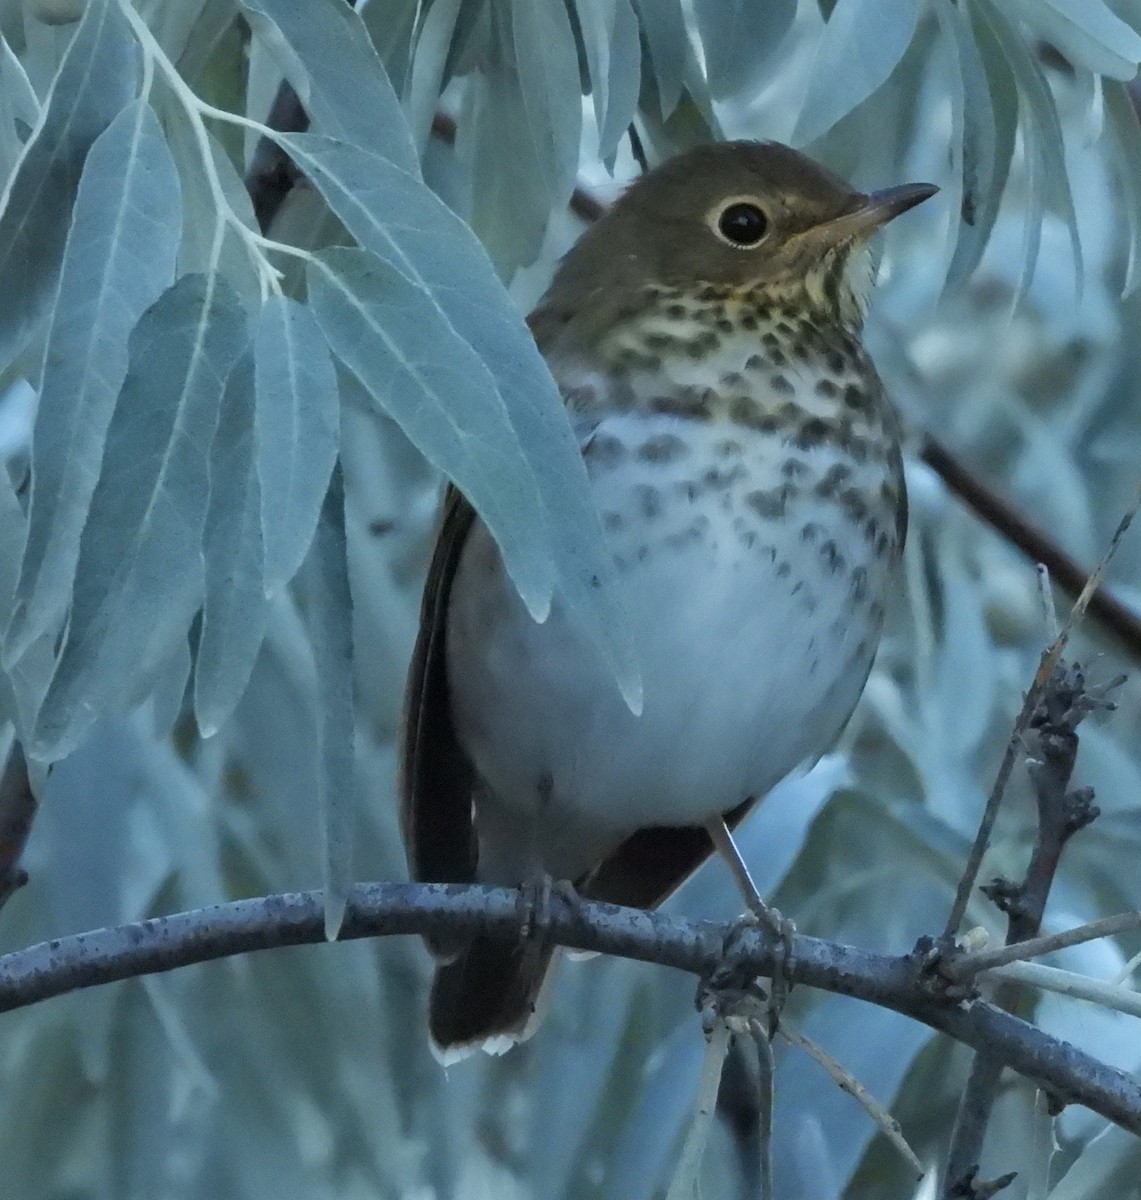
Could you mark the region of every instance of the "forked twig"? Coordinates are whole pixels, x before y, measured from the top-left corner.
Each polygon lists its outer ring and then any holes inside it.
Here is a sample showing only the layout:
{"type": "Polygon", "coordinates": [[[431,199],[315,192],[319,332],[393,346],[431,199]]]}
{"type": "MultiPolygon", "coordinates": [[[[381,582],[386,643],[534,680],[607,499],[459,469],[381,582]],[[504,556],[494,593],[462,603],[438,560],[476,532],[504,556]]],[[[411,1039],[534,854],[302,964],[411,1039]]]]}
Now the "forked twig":
{"type": "Polygon", "coordinates": [[[949,942],[955,937],[965,915],[1007,786],[1027,731],[1044,689],[1053,675],[1073,631],[1100,585],[1123,537],[1141,506],[1141,485],[1136,497],[1119,522],[1106,550],[1072,607],[1060,631],[1043,652],[1036,673],[1017,717],[1001,764],[985,808],[972,850],[957,889],[955,899],[944,932],[944,939],[949,942]]]}
{"type": "Polygon", "coordinates": [[[956,981],[966,980],[981,972],[1015,962],[1032,959],[1049,953],[1120,933],[1141,929],[1141,912],[1130,910],[1061,932],[1038,937],[1012,944],[987,948],[951,959],[941,966],[941,972],[956,981]]]}

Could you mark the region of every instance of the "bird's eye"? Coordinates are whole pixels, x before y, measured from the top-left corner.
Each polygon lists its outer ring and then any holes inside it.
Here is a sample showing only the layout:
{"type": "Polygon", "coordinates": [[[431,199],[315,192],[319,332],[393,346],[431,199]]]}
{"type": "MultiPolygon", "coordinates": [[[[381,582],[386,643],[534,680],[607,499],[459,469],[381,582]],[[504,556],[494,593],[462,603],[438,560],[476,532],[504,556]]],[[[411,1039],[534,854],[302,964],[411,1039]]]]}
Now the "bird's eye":
{"type": "Polygon", "coordinates": [[[748,249],[755,246],[763,240],[768,228],[768,220],[764,212],[754,203],[747,201],[736,201],[727,205],[717,216],[715,228],[720,238],[735,247],[748,249]]]}

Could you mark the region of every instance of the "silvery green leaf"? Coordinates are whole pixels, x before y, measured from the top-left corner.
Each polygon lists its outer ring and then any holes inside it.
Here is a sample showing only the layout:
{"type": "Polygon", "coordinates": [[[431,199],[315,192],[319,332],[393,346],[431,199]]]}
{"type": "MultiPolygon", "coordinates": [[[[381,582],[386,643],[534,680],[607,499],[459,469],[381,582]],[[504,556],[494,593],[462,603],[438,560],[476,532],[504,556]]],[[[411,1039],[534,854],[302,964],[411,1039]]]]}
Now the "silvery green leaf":
{"type": "Polygon", "coordinates": [[[797,0],[770,0],[760,5],[753,0],[694,0],[694,14],[706,61],[706,73],[712,94],[721,97],[740,92],[755,82],[760,69],[777,49],[790,28],[796,16],[797,0]]]}
{"type": "Polygon", "coordinates": [[[6,285],[0,290],[0,369],[11,362],[52,297],[81,169],[89,147],[136,92],[138,84],[138,51],[134,40],[115,4],[90,4],[74,34],[53,83],[38,126],[26,144],[21,160],[0,198],[0,271],[6,285]]]}
{"type": "Polygon", "coordinates": [[[436,0],[425,13],[416,36],[414,53],[407,79],[405,99],[408,111],[408,120],[415,144],[421,152],[427,142],[445,81],[445,71],[457,20],[464,0],[436,0]]]}
{"type": "Polygon", "coordinates": [[[348,571],[343,478],[339,465],[334,468],[303,579],[306,616],[317,674],[318,756],[318,795],[323,837],[322,881],[325,892],[325,932],[330,941],[336,938],[342,922],[352,879],[352,858],[355,799],[352,604],[348,571]]]}
{"type": "Polygon", "coordinates": [[[428,294],[393,267],[364,251],[332,248],[312,259],[307,274],[311,307],[334,352],[364,385],[377,405],[395,419],[416,447],[468,495],[495,536],[517,587],[535,618],[544,619],[549,607],[554,575],[535,478],[489,370],[451,325],[428,294]]]}
{"type": "Polygon", "coordinates": [[[838,0],[817,45],[807,92],[793,137],[794,144],[803,145],[821,136],[883,84],[901,60],[912,40],[922,6],[915,0],[838,0]]]}
{"type": "Polygon", "coordinates": [[[1136,1181],[1141,1165],[1141,1152],[1136,1135],[1116,1126],[1107,1125],[1082,1151],[1063,1177],[1048,1195],[1048,1200],[1102,1200],[1109,1196],[1125,1196],[1136,1181]]]}
{"type": "Polygon", "coordinates": [[[25,138],[38,122],[40,106],[23,67],[6,40],[0,34],[0,179],[8,180],[22,152],[25,138]]]}
{"type": "Polygon", "coordinates": [[[977,27],[971,20],[969,9],[944,0],[938,12],[945,28],[949,28],[963,91],[962,177],[961,220],[953,257],[948,269],[946,284],[950,289],[964,282],[977,266],[993,229],[1014,149],[1018,115],[1018,94],[1007,63],[983,24],[977,27]]]}
{"type": "Polygon", "coordinates": [[[96,719],[137,700],[158,664],[165,660],[201,602],[203,587],[202,538],[208,501],[208,457],[225,380],[247,341],[244,312],[225,279],[185,275],[143,315],[130,339],[130,365],[108,431],[101,472],[81,540],[70,619],[58,665],[37,719],[32,750],[37,758],[58,758],[74,748],[96,719]]]}
{"type": "Polygon", "coordinates": [[[610,160],[631,123],[637,110],[641,81],[641,53],[638,24],[629,0],[616,0],[613,36],[610,56],[608,101],[604,120],[600,129],[599,158],[610,160]]]}
{"type": "Polygon", "coordinates": [[[692,1018],[675,1027],[660,1043],[644,1069],[639,1097],[623,1124],[616,1148],[607,1167],[605,1197],[609,1200],[649,1200],[664,1193],[670,1167],[675,1159],[680,1140],[692,1117],[703,1052],[701,1032],[697,1020],[692,1018]]]}
{"type": "MultiPolygon", "coordinates": [[[[244,94],[244,111],[247,116],[259,122],[266,123],[282,84],[282,70],[264,39],[252,38],[247,53],[244,94]]],[[[243,143],[241,160],[243,173],[248,175],[263,136],[260,129],[252,127],[242,128],[243,143]]]]}
{"type": "Polygon", "coordinates": [[[472,204],[468,220],[504,279],[510,279],[518,268],[533,263],[541,250],[551,210],[550,198],[538,160],[538,152],[529,130],[517,76],[508,65],[498,63],[470,79],[464,95],[464,106],[458,126],[457,151],[461,159],[470,164],[472,204]]]}
{"type": "MultiPolygon", "coordinates": [[[[0,470],[0,613],[8,613],[18,578],[18,563],[26,535],[27,521],[14,492],[6,471],[0,470]]],[[[6,675],[0,675],[0,723],[9,722],[19,725],[19,706],[11,684],[6,675]]]]}
{"type": "Polygon", "coordinates": [[[524,112],[552,206],[564,206],[574,189],[578,169],[582,121],[582,102],[577,48],[569,16],[563,3],[537,4],[530,0],[510,0],[511,35],[524,112]]]}
{"type": "Polygon", "coordinates": [[[1134,78],[1141,62],[1141,35],[1111,10],[1104,0],[1016,0],[1016,11],[1041,37],[1054,45],[1069,61],[1112,79],[1127,83],[1134,78]]]}
{"type": "Polygon", "coordinates": [[[309,0],[303,5],[291,0],[240,0],[256,34],[264,39],[307,109],[324,132],[376,152],[413,174],[418,171],[417,155],[401,107],[358,14],[342,0],[309,0]]]}
{"type": "Polygon", "coordinates": [[[60,273],[60,281],[51,315],[33,439],[29,535],[22,562],[17,604],[7,635],[6,654],[13,659],[60,620],[69,600],[81,534],[99,473],[105,435],[127,368],[127,338],[139,318],[172,281],[181,225],[179,178],[154,112],[141,100],[125,107],[93,144],[85,162],[60,273]]]}
{"type": "MultiPolygon", "coordinates": [[[[160,103],[160,111],[168,141],[182,183],[183,219],[177,274],[222,272],[241,298],[252,304],[260,302],[260,281],[247,251],[230,228],[225,231],[220,252],[214,247],[218,206],[204,168],[197,136],[182,106],[174,103],[160,103]]],[[[249,193],[225,150],[208,130],[206,137],[213,165],[229,208],[246,227],[256,231],[257,225],[249,193]]]]}
{"type": "Polygon", "coordinates": [[[300,566],[310,544],[337,455],[339,439],[339,402],[336,375],[325,339],[308,309],[295,301],[279,296],[270,298],[261,310],[255,341],[256,381],[256,453],[261,495],[261,521],[265,546],[264,590],[268,597],[290,580],[300,566]]]}
{"type": "Polygon", "coordinates": [[[254,354],[248,349],[231,369],[222,398],[221,410],[209,457],[209,496],[204,535],[205,589],[201,633],[196,657],[194,703],[197,724],[203,737],[212,737],[224,724],[246,688],[264,633],[267,619],[262,524],[262,496],[255,428],[254,354]]]}
{"type": "Polygon", "coordinates": [[[407,73],[411,63],[413,37],[420,8],[420,0],[387,0],[382,4],[366,4],[360,10],[361,18],[397,94],[404,94],[407,84],[407,73]]]}
{"type": "MultiPolygon", "coordinates": [[[[418,181],[376,157],[316,135],[290,135],[280,140],[361,245],[397,270],[419,293],[419,301],[464,349],[472,348],[482,361],[481,376],[489,370],[510,424],[529,462],[536,464],[540,506],[556,553],[555,564],[561,595],[607,655],[628,701],[637,707],[640,691],[629,629],[619,597],[616,569],[604,545],[585,470],[558,391],[530,335],[469,228],[418,181]]],[[[528,593],[508,564],[525,600],[528,593]]]]}
{"type": "Polygon", "coordinates": [[[616,0],[573,0],[573,10],[576,17],[582,55],[585,59],[592,105],[597,123],[600,129],[605,121],[608,104],[611,48],[614,31],[616,0]]]}
{"type": "Polygon", "coordinates": [[[1124,288],[1127,295],[1136,289],[1141,272],[1138,267],[1141,253],[1141,126],[1130,96],[1124,87],[1115,83],[1108,83],[1105,88],[1105,103],[1109,126],[1117,148],[1116,160],[1124,194],[1123,208],[1128,225],[1128,255],[1124,288]]]}
{"type": "Polygon", "coordinates": [[[636,111],[640,87],[641,53],[638,22],[629,0],[575,0],[575,9],[589,73],[592,105],[599,136],[598,157],[606,161],[611,160],[636,111]]]}
{"type": "MultiPolygon", "coordinates": [[[[625,1113],[639,1100],[642,1082],[640,1073],[629,1068],[654,1052],[657,1036],[645,1019],[646,986],[628,982],[638,979],[639,967],[614,962],[601,969],[561,971],[551,1022],[558,1031],[546,1037],[528,1075],[529,1086],[546,1102],[532,1106],[525,1137],[524,1171],[531,1180],[543,1181],[545,1194],[565,1200],[587,1194],[597,1195],[598,1172],[620,1134],[617,1122],[600,1131],[599,1118],[606,1111],[625,1113]],[[560,1013],[573,1014],[566,1024],[559,1021],[560,1013]]],[[[503,1111],[507,1122],[512,1121],[508,1110],[503,1111]]]]}
{"type": "Polygon", "coordinates": [[[1024,137],[1028,162],[1030,199],[1024,267],[1018,291],[1020,297],[1029,283],[1037,260],[1043,202],[1051,202],[1066,222],[1070,235],[1076,286],[1080,288],[1083,268],[1080,238],[1065,159],[1063,137],[1059,115],[1049,86],[1031,50],[1000,7],[991,0],[980,0],[978,10],[1007,59],[1025,107],[1026,125],[1024,137]]]}
{"type": "Polygon", "coordinates": [[[6,39],[0,37],[0,89],[4,94],[5,103],[13,117],[24,124],[30,132],[39,120],[41,106],[22,64],[6,39]]]}
{"type": "MultiPolygon", "coordinates": [[[[180,73],[187,82],[194,86],[211,77],[218,78],[218,53],[226,38],[233,35],[233,28],[239,21],[235,0],[205,0],[197,18],[186,34],[176,60],[180,73]]],[[[163,44],[167,45],[178,40],[172,36],[169,42],[164,39],[163,44]]],[[[177,5],[165,5],[164,10],[177,7],[177,5]]]]}
{"type": "Polygon", "coordinates": [[[688,36],[683,12],[679,0],[633,0],[638,12],[640,27],[648,45],[660,106],[660,119],[668,119],[681,96],[689,52],[688,36]]]}
{"type": "Polygon", "coordinates": [[[189,638],[182,638],[177,640],[166,660],[159,668],[151,697],[152,728],[156,738],[168,737],[182,713],[193,666],[189,638]]]}

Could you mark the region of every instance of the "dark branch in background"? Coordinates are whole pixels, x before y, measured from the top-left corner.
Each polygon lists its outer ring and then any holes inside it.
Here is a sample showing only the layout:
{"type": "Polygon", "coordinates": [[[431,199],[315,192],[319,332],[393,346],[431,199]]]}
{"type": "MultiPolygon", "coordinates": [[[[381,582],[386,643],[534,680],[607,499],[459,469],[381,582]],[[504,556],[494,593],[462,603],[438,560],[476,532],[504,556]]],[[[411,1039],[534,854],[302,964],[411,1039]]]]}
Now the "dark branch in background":
{"type": "MultiPolygon", "coordinates": [[[[950,491],[959,497],[984,521],[1036,563],[1046,565],[1052,581],[1072,598],[1080,594],[1090,574],[1004,497],[984,483],[946,448],[930,437],[924,437],[920,451],[921,459],[938,474],[950,491]]],[[[1141,661],[1141,616],[1124,604],[1103,586],[1099,586],[1089,601],[1088,614],[1098,625],[1114,635],[1133,658],[1141,661]]]]}
{"type": "MultiPolygon", "coordinates": [[[[797,934],[787,965],[789,981],[865,1000],[907,1015],[976,1049],[984,1049],[1067,1103],[1080,1103],[1134,1134],[1141,1134],[1141,1082],[983,1000],[963,1002],[934,994],[914,955],[888,956],[797,934]]],[[[0,957],[0,1013],[78,989],[257,950],[325,942],[322,893],[315,891],[246,900],[59,939],[0,957]]],[[[728,944],[743,970],[768,975],[782,950],[765,930],[735,922],[689,921],[655,912],[564,898],[555,891],[550,897],[548,931],[552,940],[569,947],[671,966],[704,978],[724,959],[728,944]]],[[[351,892],[341,940],[399,934],[487,935],[518,940],[528,913],[521,912],[518,890],[466,885],[384,883],[355,886],[351,892]]]]}
{"type": "Polygon", "coordinates": [[[18,740],[11,747],[7,762],[0,777],[0,908],[4,905],[14,892],[26,884],[28,876],[20,863],[38,806],[31,787],[26,760],[18,740]]]}
{"type": "MultiPolygon", "coordinates": [[[[1063,851],[1070,837],[1095,819],[1098,813],[1090,789],[1069,790],[1079,743],[1076,726],[1092,711],[1114,707],[1105,695],[1109,687],[1089,688],[1079,665],[1057,664],[1035,702],[1026,733],[1029,771],[1037,799],[1038,815],[1037,835],[1025,877],[1019,885],[999,878],[983,889],[1008,917],[1007,946],[1027,941],[1039,935],[1043,913],[1063,851]]],[[[994,1194],[1013,1179],[1013,1175],[988,1184],[978,1180],[977,1174],[987,1128],[1005,1064],[988,1050],[979,1050],[958,1108],[948,1159],[944,1197],[978,1200],[994,1194]]],[[[1003,983],[994,991],[993,1004],[1014,1012],[1024,996],[1019,984],[1003,983]]]]}

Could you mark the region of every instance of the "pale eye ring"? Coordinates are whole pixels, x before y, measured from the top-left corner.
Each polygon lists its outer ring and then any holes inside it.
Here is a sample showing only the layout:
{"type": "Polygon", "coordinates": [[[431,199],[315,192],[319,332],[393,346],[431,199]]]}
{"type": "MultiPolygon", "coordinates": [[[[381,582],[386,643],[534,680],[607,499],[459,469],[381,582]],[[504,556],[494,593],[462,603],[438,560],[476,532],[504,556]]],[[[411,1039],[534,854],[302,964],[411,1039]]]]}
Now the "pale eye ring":
{"type": "Polygon", "coordinates": [[[709,222],[711,228],[719,240],[735,249],[747,250],[755,247],[762,242],[768,233],[769,221],[764,211],[754,198],[746,196],[732,198],[718,206],[710,215],[709,222]]]}

